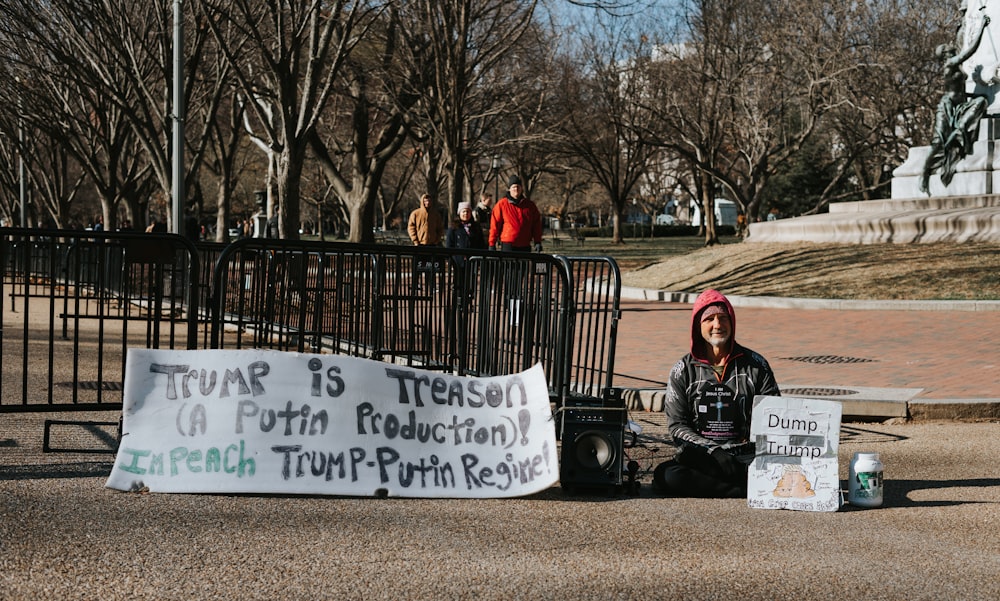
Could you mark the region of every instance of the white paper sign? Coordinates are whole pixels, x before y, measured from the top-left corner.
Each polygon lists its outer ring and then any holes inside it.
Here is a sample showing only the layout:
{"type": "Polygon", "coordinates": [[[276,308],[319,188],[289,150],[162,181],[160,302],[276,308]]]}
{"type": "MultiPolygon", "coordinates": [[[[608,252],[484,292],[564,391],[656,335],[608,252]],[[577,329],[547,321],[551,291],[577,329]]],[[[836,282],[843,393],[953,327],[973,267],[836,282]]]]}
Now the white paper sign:
{"type": "Polygon", "coordinates": [[[751,435],[756,447],[756,456],[749,469],[748,488],[748,505],[754,508],[802,510],[807,511],[838,511],[841,499],[838,463],[839,433],[842,411],[842,404],[832,401],[783,397],[759,396],[755,398],[751,421],[751,435]]]}
{"type": "Polygon", "coordinates": [[[317,494],[363,496],[448,497],[511,497],[532,494],[552,486],[558,479],[555,432],[545,378],[540,364],[520,374],[483,378],[466,378],[352,357],[257,350],[180,351],[135,349],[128,352],[124,395],[123,437],[107,486],[120,490],[148,490],[152,492],[317,494]]]}

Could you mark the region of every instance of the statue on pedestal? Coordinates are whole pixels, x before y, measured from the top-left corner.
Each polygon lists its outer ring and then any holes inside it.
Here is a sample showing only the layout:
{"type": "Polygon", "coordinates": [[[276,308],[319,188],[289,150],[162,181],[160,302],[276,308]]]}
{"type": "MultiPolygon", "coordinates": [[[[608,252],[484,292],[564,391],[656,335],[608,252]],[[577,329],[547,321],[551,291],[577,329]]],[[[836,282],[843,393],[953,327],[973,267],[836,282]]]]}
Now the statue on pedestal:
{"type": "Polygon", "coordinates": [[[936,169],[941,168],[941,180],[945,187],[949,185],[955,173],[955,165],[971,152],[980,119],[985,115],[989,103],[985,96],[971,96],[966,93],[967,76],[961,67],[978,49],[990,20],[988,16],[984,16],[972,43],[962,51],[956,44],[948,44],[937,47],[936,54],[942,61],[945,91],[938,106],[931,145],[925,162],[920,184],[920,191],[928,193],[930,176],[936,169]]]}

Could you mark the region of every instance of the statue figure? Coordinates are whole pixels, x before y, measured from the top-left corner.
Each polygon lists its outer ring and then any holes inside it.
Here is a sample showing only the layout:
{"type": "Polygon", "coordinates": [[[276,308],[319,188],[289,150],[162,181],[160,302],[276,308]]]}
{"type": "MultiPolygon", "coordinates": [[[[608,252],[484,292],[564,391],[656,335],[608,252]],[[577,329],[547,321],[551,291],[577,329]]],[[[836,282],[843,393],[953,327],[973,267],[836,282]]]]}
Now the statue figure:
{"type": "Polygon", "coordinates": [[[942,62],[945,92],[938,105],[930,150],[925,162],[920,185],[921,192],[928,193],[930,175],[941,166],[941,180],[945,187],[949,185],[954,175],[956,164],[964,157],[972,152],[975,134],[980,120],[986,112],[988,101],[984,96],[970,96],[966,94],[966,75],[961,68],[962,64],[977,51],[990,19],[985,15],[973,42],[962,52],[956,44],[943,44],[936,49],[936,55],[942,62]]]}

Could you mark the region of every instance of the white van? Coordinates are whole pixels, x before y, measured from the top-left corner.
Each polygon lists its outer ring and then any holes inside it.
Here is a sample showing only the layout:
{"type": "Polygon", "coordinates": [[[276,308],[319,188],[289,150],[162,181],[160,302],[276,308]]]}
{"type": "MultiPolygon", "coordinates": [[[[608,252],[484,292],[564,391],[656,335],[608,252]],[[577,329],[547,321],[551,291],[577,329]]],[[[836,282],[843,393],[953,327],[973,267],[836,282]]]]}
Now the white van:
{"type": "MultiPolygon", "coordinates": [[[[730,225],[735,226],[737,222],[738,209],[734,201],[719,198],[715,200],[715,218],[716,225],[730,225]]],[[[692,208],[692,215],[691,226],[702,226],[701,212],[701,208],[700,204],[694,204],[692,208]]]]}

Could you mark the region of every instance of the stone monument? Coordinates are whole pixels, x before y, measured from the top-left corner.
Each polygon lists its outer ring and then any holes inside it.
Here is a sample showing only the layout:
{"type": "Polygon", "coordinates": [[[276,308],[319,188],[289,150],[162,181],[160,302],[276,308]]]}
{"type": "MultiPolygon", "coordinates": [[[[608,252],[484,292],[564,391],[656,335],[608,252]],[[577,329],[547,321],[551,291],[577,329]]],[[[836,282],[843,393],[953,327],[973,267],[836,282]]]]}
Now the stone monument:
{"type": "Polygon", "coordinates": [[[944,82],[931,145],[911,148],[905,163],[893,171],[891,198],[865,201],[831,203],[827,213],[750,224],[748,242],[899,243],[966,242],[1000,243],[1000,115],[1000,0],[961,0],[962,24],[953,43],[938,48],[944,82]]]}
{"type": "Polygon", "coordinates": [[[1000,0],[968,0],[961,0],[960,9],[964,17],[954,45],[938,48],[945,80],[944,94],[938,108],[932,145],[911,148],[906,161],[893,172],[891,195],[892,199],[903,198],[988,195],[1000,192],[1000,158],[995,151],[1000,135],[1000,100],[997,96],[1000,83],[1000,0]],[[964,98],[961,88],[964,81],[964,98]]]}

